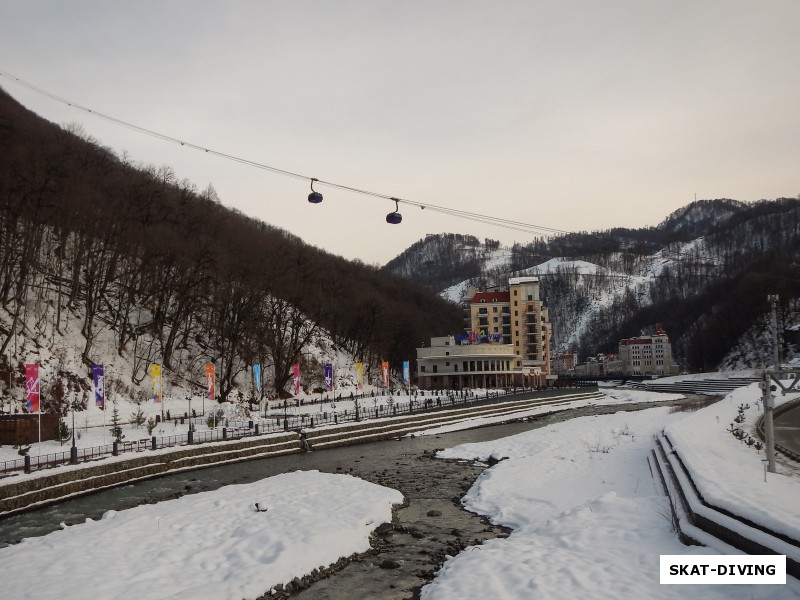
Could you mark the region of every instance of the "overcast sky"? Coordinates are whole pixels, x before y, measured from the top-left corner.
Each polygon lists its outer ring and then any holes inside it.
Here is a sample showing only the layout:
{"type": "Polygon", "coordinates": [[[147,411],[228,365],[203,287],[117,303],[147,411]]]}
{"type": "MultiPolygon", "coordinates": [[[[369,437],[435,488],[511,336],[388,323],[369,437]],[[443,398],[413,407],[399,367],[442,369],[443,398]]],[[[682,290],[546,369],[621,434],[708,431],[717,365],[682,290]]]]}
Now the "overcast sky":
{"type": "MultiPolygon", "coordinates": [[[[163,134],[277,168],[387,195],[569,231],[653,225],[696,198],[770,199],[800,194],[800,0],[572,1],[336,0],[138,2],[3,0],[0,4],[0,70],[82,105],[163,134]]],[[[402,225],[384,223],[393,202],[319,186],[325,201],[317,206],[307,203],[308,182],[249,167],[131,131],[61,104],[0,77],[0,86],[31,110],[56,123],[78,123],[105,145],[140,162],[169,166],[202,189],[212,183],[224,204],[292,232],[309,243],[345,257],[382,264],[428,233],[467,233],[508,243],[530,241],[531,235],[401,205],[402,225]]]]}

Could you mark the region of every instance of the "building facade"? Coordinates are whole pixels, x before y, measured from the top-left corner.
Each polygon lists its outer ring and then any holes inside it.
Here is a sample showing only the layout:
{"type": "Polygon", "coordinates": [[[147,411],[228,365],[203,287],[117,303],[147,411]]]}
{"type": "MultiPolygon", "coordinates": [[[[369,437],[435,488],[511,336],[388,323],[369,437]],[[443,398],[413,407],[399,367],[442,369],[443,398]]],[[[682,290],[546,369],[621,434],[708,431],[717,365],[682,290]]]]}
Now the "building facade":
{"type": "Polygon", "coordinates": [[[508,291],[484,292],[476,292],[470,302],[470,332],[499,337],[503,344],[511,345],[515,355],[514,368],[525,371],[528,376],[548,376],[552,372],[550,354],[552,328],[549,319],[549,312],[540,298],[540,282],[538,277],[509,278],[508,291]]]}
{"type": "Polygon", "coordinates": [[[641,337],[620,340],[619,351],[619,359],[622,364],[623,373],[628,375],[639,374],[644,375],[648,374],[661,376],[678,374],[679,368],[673,359],[671,344],[664,329],[658,328],[655,334],[641,337]]]}
{"type": "Polygon", "coordinates": [[[548,311],[539,297],[539,279],[535,277],[510,278],[507,291],[477,291],[470,289],[462,302],[464,308],[466,336],[432,338],[430,347],[417,348],[417,383],[421,389],[461,389],[465,387],[546,387],[555,376],[551,374],[550,348],[552,331],[548,311]]]}
{"type": "Polygon", "coordinates": [[[417,348],[417,386],[421,389],[502,388],[532,384],[525,380],[521,371],[514,368],[516,356],[511,345],[499,343],[481,343],[459,344],[454,336],[432,338],[430,347],[417,348]]]}
{"type": "Polygon", "coordinates": [[[559,353],[552,358],[551,363],[551,367],[554,374],[565,374],[574,373],[576,366],[578,366],[578,357],[577,353],[559,353]]]}

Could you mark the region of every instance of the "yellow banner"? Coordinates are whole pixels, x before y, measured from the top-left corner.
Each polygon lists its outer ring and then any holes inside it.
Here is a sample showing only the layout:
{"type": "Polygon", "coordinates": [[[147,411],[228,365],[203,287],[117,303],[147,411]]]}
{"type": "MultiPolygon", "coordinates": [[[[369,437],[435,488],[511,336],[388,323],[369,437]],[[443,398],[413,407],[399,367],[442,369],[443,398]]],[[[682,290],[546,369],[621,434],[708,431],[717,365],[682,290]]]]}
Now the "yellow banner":
{"type": "Polygon", "coordinates": [[[152,364],[150,367],[150,374],[152,381],[152,397],[155,403],[161,403],[162,397],[162,369],[160,364],[152,364]]]}
{"type": "Polygon", "coordinates": [[[357,385],[358,389],[363,389],[363,364],[364,363],[360,362],[355,363],[355,368],[357,376],[357,385]]]}

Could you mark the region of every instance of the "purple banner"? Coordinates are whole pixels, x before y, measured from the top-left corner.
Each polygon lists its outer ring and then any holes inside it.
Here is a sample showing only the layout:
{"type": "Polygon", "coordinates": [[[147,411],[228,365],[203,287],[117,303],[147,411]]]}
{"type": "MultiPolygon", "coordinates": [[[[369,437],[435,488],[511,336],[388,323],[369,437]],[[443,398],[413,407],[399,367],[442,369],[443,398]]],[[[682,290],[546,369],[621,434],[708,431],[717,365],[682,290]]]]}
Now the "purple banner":
{"type": "Polygon", "coordinates": [[[96,406],[102,409],[104,408],[105,400],[104,377],[104,365],[92,365],[92,372],[95,395],[95,400],[96,406]]]}

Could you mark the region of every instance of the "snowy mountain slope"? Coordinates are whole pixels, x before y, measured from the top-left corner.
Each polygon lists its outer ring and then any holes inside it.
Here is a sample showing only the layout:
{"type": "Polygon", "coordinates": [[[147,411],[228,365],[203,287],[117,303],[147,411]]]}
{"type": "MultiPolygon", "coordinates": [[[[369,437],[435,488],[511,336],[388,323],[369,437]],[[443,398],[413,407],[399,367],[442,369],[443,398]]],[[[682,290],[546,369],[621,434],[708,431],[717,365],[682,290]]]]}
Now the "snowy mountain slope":
{"type": "MultiPolygon", "coordinates": [[[[615,229],[605,232],[573,234],[506,247],[471,239],[469,263],[436,270],[435,260],[428,258],[423,283],[438,291],[442,298],[459,303],[470,286],[481,289],[505,285],[509,276],[540,275],[542,296],[550,310],[555,351],[577,351],[582,358],[600,352],[614,352],[620,338],[634,336],[660,325],[668,329],[677,357],[688,370],[709,371],[723,364],[752,368],[764,352],[735,349],[760,337],[751,331],[762,326],[767,294],[777,294],[781,297],[782,327],[792,326],[789,316],[799,310],[794,299],[800,298],[800,264],[795,258],[800,252],[800,199],[784,198],[748,204],[731,200],[697,201],[673,213],[656,227],[637,230],[615,229]]],[[[448,236],[428,236],[423,247],[436,246],[441,253],[451,240],[448,236]]],[[[407,263],[415,261],[413,248],[402,255],[407,263]]]]}

